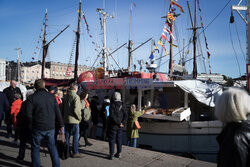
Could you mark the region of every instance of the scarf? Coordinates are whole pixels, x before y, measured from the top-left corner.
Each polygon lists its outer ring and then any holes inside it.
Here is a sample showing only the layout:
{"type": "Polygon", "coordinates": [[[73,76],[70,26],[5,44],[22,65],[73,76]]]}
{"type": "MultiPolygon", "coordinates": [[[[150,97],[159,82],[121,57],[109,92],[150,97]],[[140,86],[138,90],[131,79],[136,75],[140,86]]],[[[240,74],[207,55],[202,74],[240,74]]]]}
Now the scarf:
{"type": "Polygon", "coordinates": [[[85,107],[87,108],[91,105],[89,103],[86,98],[85,100],[84,98],[85,104],[86,102],[85,107]]]}

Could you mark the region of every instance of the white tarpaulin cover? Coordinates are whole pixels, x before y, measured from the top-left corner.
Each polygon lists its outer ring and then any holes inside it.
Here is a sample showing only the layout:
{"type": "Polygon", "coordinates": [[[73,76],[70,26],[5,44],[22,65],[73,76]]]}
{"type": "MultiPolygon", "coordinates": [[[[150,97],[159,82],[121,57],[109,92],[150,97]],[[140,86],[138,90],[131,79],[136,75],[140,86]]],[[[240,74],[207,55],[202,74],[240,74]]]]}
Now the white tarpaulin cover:
{"type": "MultiPolygon", "coordinates": [[[[26,98],[26,96],[27,90],[25,86],[19,83],[17,83],[17,87],[19,87],[23,95],[23,100],[27,99],[26,98]]],[[[10,86],[10,82],[0,82],[0,91],[2,91],[6,88],[10,86]]]]}
{"type": "Polygon", "coordinates": [[[214,107],[215,105],[215,101],[217,96],[221,95],[223,91],[221,86],[219,84],[215,83],[204,82],[197,80],[185,80],[181,81],[174,81],[174,84],[178,86],[183,90],[188,93],[191,93],[198,101],[211,107],[214,107]]]}

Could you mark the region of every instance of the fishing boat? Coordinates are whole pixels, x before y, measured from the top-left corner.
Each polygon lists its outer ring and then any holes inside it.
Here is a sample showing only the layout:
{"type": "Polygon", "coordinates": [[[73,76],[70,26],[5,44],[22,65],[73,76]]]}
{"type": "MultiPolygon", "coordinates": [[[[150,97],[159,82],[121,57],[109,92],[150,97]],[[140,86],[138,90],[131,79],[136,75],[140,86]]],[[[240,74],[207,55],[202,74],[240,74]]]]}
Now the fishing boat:
{"type": "MultiPolygon", "coordinates": [[[[102,58],[102,67],[95,68],[95,70],[84,72],[78,78],[77,70],[74,70],[75,75],[73,80],[80,82],[80,87],[86,87],[89,91],[89,97],[98,96],[100,107],[105,96],[111,97],[115,90],[121,92],[124,108],[128,110],[131,104],[136,104],[138,110],[142,110],[146,105],[147,109],[145,113],[139,120],[142,128],[139,130],[140,134],[140,138],[138,141],[138,147],[148,149],[192,157],[197,159],[215,162],[218,149],[218,145],[216,141],[216,136],[221,132],[223,125],[214,116],[214,104],[216,97],[222,93],[222,87],[210,80],[205,81],[197,80],[196,77],[200,75],[197,73],[196,56],[196,41],[197,27],[196,23],[192,24],[194,51],[194,66],[192,75],[192,79],[184,79],[185,69],[184,67],[185,61],[178,65],[173,63],[172,58],[173,54],[174,40],[172,33],[173,22],[169,21],[170,17],[177,17],[178,14],[173,9],[174,6],[180,8],[176,1],[171,0],[169,14],[165,17],[167,25],[166,34],[162,35],[158,43],[165,52],[164,44],[166,41],[170,44],[169,63],[169,73],[160,72],[158,67],[155,63],[157,60],[150,53],[150,61],[145,65],[149,72],[136,71],[132,71],[132,52],[151,40],[151,38],[141,44],[133,49],[132,46],[132,41],[129,34],[128,47],[128,68],[123,70],[111,55],[128,43],[125,43],[109,54],[106,44],[106,24],[107,18],[113,18],[113,16],[108,14],[104,9],[96,9],[100,16],[103,28],[103,47],[92,66],[93,68],[98,59],[102,58]],[[107,66],[107,59],[112,58],[120,70],[109,70],[107,66]],[[169,41],[165,38],[167,34],[171,38],[169,41]]],[[[78,50],[80,35],[80,28],[76,33],[76,50],[75,69],[77,69],[79,52],[78,50]]],[[[99,123],[97,135],[101,136],[102,123],[99,123]]],[[[79,21],[81,18],[81,3],[80,1],[79,14],[79,21]]],[[[123,133],[124,143],[126,145],[126,133],[123,133]]],[[[43,48],[46,54],[46,41],[43,48]]],[[[156,47],[155,42],[152,42],[152,46],[156,47]]],[[[153,48],[151,53],[154,53],[155,48],[153,48]]],[[[130,12],[132,18],[132,6],[130,12]]],[[[141,66],[145,64],[140,61],[141,66]]],[[[196,5],[197,0],[195,0],[195,11],[196,5]]],[[[161,55],[158,60],[162,59],[161,55]]]]}
{"type": "MultiPolygon", "coordinates": [[[[78,79],[81,86],[89,89],[89,97],[98,96],[100,107],[105,96],[111,97],[114,91],[119,91],[122,95],[124,107],[128,112],[131,104],[136,104],[138,110],[142,110],[146,106],[147,110],[139,119],[142,128],[139,130],[140,138],[138,141],[138,147],[191,157],[197,159],[215,162],[218,149],[218,145],[216,141],[216,136],[221,132],[223,125],[214,116],[214,108],[216,97],[222,93],[222,88],[219,84],[215,83],[210,80],[206,81],[197,80],[197,67],[194,67],[193,78],[187,80],[180,76],[175,75],[174,70],[178,69],[170,60],[169,66],[169,73],[164,73],[157,71],[156,59],[152,55],[156,49],[155,42],[152,42],[153,49],[149,58],[151,60],[145,65],[149,72],[132,71],[132,53],[137,47],[133,51],[132,46],[132,42],[129,34],[128,49],[128,68],[115,71],[108,70],[106,63],[107,58],[112,56],[113,52],[109,54],[106,51],[106,43],[104,42],[102,53],[103,66],[97,71],[89,71],[81,74],[78,79]],[[177,77],[179,80],[172,80],[177,77]]],[[[166,15],[169,32],[170,38],[169,42],[162,34],[158,43],[166,51],[164,44],[166,40],[170,45],[170,59],[173,52],[173,40],[172,29],[173,23],[169,22],[169,17],[166,15]]],[[[102,17],[102,25],[105,27],[107,17],[112,17],[103,10],[97,9],[102,17]]],[[[174,5],[180,7],[176,2],[171,0],[170,7],[170,16],[174,17],[176,14],[173,9],[174,5]]],[[[101,137],[101,131],[102,125],[100,122],[97,136],[101,137]]],[[[194,40],[194,66],[196,66],[196,60],[195,56],[196,45],[194,40]]],[[[192,28],[194,32],[194,39],[196,39],[195,35],[197,30],[195,23],[192,28]]],[[[126,145],[126,133],[123,133],[124,143],[126,145]]],[[[104,27],[104,41],[106,42],[106,30],[104,27]]],[[[132,7],[130,10],[130,19],[132,14],[132,7]]],[[[180,65],[180,70],[184,67],[180,65]]],[[[124,46],[122,44],[118,49],[124,46]]],[[[150,39],[145,42],[151,41],[151,37],[150,39]]]]}

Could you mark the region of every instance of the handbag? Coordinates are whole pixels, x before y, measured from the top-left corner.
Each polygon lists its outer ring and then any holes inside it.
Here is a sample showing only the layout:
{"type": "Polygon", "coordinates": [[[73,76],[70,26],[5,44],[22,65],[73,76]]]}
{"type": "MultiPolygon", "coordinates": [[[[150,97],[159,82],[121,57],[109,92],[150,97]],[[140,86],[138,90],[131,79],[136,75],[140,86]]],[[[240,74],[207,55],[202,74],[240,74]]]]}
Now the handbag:
{"type": "Polygon", "coordinates": [[[60,133],[57,137],[56,147],[57,147],[59,157],[63,160],[67,159],[69,156],[69,152],[68,148],[69,148],[66,143],[65,138],[65,137],[64,133],[60,133]]]}
{"type": "Polygon", "coordinates": [[[135,129],[140,129],[141,127],[138,121],[136,121],[134,122],[135,126],[135,129]]]}
{"type": "Polygon", "coordinates": [[[85,130],[89,128],[89,123],[87,121],[83,120],[80,122],[80,131],[85,130]]]}

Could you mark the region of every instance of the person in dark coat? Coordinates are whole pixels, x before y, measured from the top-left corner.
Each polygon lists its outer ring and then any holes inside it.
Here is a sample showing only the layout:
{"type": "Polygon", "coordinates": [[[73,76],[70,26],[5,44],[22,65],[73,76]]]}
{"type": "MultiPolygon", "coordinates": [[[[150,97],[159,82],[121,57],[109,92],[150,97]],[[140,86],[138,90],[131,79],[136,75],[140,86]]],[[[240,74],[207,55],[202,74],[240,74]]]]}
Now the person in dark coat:
{"type": "MultiPolygon", "coordinates": [[[[22,92],[21,92],[20,88],[17,87],[17,82],[15,80],[11,80],[10,82],[10,86],[4,89],[3,91],[7,97],[9,104],[9,106],[11,106],[15,99],[14,98],[14,94],[20,94],[21,96],[21,100],[23,100],[22,92]]],[[[12,136],[12,124],[11,113],[10,109],[6,112],[5,116],[7,127],[7,133],[6,137],[8,138],[12,136]]]]}
{"type": "Polygon", "coordinates": [[[18,157],[16,158],[18,162],[22,162],[25,157],[26,143],[30,142],[31,140],[31,138],[32,124],[30,124],[28,119],[27,118],[25,114],[26,114],[27,100],[26,100],[22,103],[21,108],[17,116],[17,127],[20,128],[20,132],[21,132],[19,135],[20,142],[19,149],[18,157]]]}
{"type": "Polygon", "coordinates": [[[122,145],[122,129],[126,123],[127,115],[126,111],[123,108],[121,99],[121,95],[119,92],[115,92],[113,96],[113,99],[111,104],[110,105],[110,110],[109,108],[110,115],[108,121],[109,119],[109,154],[109,159],[112,160],[113,160],[115,155],[115,157],[119,158],[121,157],[122,145]],[[116,142],[117,146],[117,152],[114,156],[114,146],[116,142]]]}
{"type": "Polygon", "coordinates": [[[85,146],[92,146],[93,144],[88,141],[88,130],[90,126],[91,120],[91,112],[90,105],[87,99],[88,97],[88,93],[86,89],[83,89],[83,90],[80,95],[81,102],[82,108],[81,110],[82,114],[82,119],[80,123],[80,135],[79,140],[80,142],[80,138],[83,136],[85,142],[85,146]]]}
{"type": "Polygon", "coordinates": [[[55,123],[57,119],[61,128],[61,132],[64,132],[64,126],[60,110],[54,95],[49,93],[45,88],[45,81],[41,79],[36,80],[34,85],[36,90],[34,94],[31,95],[27,98],[26,115],[30,123],[32,123],[32,147],[31,151],[32,163],[33,167],[40,166],[40,144],[42,139],[46,139],[45,140],[47,144],[52,162],[53,167],[59,167],[60,163],[58,153],[55,144],[54,133],[55,135],[55,123]]]}
{"type": "Polygon", "coordinates": [[[6,96],[3,92],[0,91],[0,128],[2,124],[2,120],[4,120],[5,113],[8,112],[9,112],[10,108],[8,100],[6,96]]]}
{"type": "Polygon", "coordinates": [[[91,114],[91,115],[93,126],[91,127],[91,131],[90,135],[92,138],[96,138],[96,133],[97,127],[99,116],[98,101],[99,100],[98,96],[94,96],[91,100],[90,104],[91,114]]]}
{"type": "Polygon", "coordinates": [[[247,92],[238,88],[230,88],[222,94],[216,101],[215,112],[216,117],[225,124],[225,126],[220,134],[218,135],[217,140],[219,144],[219,150],[217,159],[217,163],[218,167],[250,167],[250,122],[247,118],[250,114],[250,107],[249,103],[250,101],[250,97],[247,92]]]}

